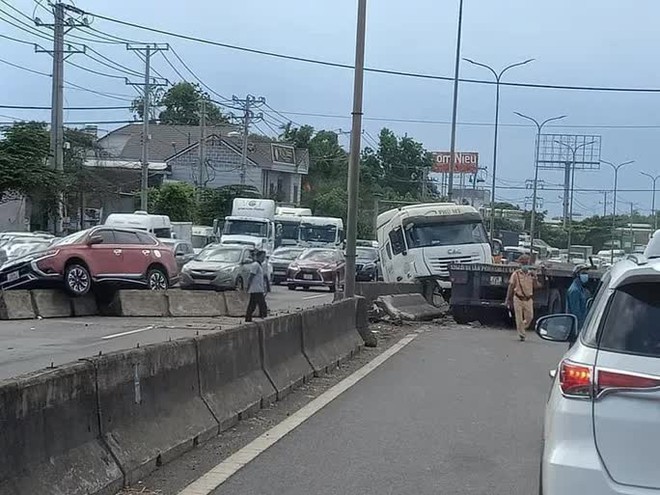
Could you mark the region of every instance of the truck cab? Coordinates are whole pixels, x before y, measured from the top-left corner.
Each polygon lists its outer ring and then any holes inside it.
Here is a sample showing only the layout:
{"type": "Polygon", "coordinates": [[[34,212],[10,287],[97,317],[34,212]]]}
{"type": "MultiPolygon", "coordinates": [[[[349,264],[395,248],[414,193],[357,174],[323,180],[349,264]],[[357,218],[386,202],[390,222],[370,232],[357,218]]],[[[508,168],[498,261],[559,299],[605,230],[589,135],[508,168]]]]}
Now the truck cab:
{"type": "Polygon", "coordinates": [[[451,203],[429,203],[402,207],[379,214],[377,221],[377,233],[384,280],[388,282],[406,282],[434,280],[441,290],[451,288],[449,265],[457,263],[492,263],[491,246],[480,215],[476,209],[470,206],[451,203]]]}
{"type": "Polygon", "coordinates": [[[234,198],[231,216],[226,217],[220,241],[221,244],[231,244],[252,245],[258,249],[264,250],[269,256],[275,248],[275,227],[274,222],[275,204],[274,200],[242,198],[234,198]]]}
{"type": "Polygon", "coordinates": [[[295,246],[299,245],[300,239],[300,227],[304,217],[310,217],[312,214],[311,209],[306,208],[284,207],[277,207],[274,220],[276,229],[276,247],[283,246],[295,246]]]}
{"type": "Polygon", "coordinates": [[[318,247],[339,248],[343,246],[344,238],[344,229],[342,219],[331,217],[322,217],[306,216],[301,219],[299,241],[299,245],[303,247],[318,247]]]}

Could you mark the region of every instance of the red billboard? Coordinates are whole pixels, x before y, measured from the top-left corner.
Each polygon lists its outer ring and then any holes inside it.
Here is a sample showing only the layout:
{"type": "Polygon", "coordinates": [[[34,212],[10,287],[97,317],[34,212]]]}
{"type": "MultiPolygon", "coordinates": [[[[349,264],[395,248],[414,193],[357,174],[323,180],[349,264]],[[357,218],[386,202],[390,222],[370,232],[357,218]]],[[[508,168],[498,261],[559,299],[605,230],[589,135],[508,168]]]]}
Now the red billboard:
{"type": "MultiPolygon", "coordinates": [[[[479,156],[478,152],[456,152],[455,154],[454,173],[461,174],[473,174],[477,173],[479,165],[478,160],[479,156]]],[[[432,171],[438,173],[448,173],[450,170],[451,156],[451,152],[433,152],[434,159],[434,163],[432,171]]]]}

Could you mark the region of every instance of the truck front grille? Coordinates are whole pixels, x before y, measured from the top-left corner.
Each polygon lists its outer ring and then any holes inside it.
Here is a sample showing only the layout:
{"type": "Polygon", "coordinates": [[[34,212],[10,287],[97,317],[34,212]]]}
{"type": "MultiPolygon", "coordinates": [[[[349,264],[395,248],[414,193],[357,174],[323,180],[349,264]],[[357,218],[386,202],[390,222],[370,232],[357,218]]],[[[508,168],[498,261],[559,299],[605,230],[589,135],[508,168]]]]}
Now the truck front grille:
{"type": "Polygon", "coordinates": [[[443,257],[429,258],[429,264],[434,274],[447,277],[449,274],[449,265],[457,263],[466,264],[479,262],[481,257],[474,255],[468,255],[466,256],[443,257]]]}

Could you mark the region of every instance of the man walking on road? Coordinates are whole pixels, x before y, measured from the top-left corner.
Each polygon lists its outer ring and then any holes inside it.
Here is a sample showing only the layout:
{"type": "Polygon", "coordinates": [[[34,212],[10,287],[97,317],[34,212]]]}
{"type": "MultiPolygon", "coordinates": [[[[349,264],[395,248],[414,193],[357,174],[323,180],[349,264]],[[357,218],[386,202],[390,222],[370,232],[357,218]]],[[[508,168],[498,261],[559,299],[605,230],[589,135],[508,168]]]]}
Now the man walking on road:
{"type": "Polygon", "coordinates": [[[259,307],[259,317],[264,319],[267,315],[267,307],[265,297],[265,288],[264,272],[262,264],[265,260],[265,251],[256,251],[254,260],[250,267],[250,272],[247,283],[247,291],[250,297],[246,313],[245,322],[251,322],[253,313],[257,306],[259,307]]]}
{"type": "Polygon", "coordinates": [[[534,316],[534,289],[539,283],[535,273],[530,270],[530,257],[527,255],[523,255],[517,260],[522,266],[511,275],[509,282],[506,301],[507,307],[514,313],[517,331],[520,341],[525,341],[526,337],[526,331],[532,323],[534,316]]]}

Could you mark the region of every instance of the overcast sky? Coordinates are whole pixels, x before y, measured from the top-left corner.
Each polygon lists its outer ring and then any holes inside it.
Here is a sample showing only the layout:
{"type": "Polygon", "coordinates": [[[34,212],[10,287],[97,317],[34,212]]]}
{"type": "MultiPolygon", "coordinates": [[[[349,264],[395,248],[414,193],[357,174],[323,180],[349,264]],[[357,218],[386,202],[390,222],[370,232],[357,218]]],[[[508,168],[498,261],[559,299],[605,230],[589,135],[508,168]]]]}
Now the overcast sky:
{"type": "MultiPolygon", "coordinates": [[[[660,6],[657,0],[616,1],[612,0],[465,0],[462,55],[497,67],[534,57],[536,62],[508,73],[508,81],[576,85],[660,88],[660,70],[657,58],[660,34],[657,28],[660,6]]],[[[660,94],[611,93],[503,87],[502,91],[500,149],[498,164],[498,199],[522,203],[529,192],[519,189],[533,174],[534,131],[512,113],[517,110],[540,119],[567,113],[564,126],[547,130],[558,133],[602,135],[602,158],[612,161],[637,160],[620,175],[620,189],[649,188],[649,192],[620,192],[621,211],[627,210],[632,200],[640,210],[651,210],[650,182],[639,171],[660,175],[656,151],[660,136],[660,94]],[[625,128],[638,125],[658,128],[625,128]]],[[[241,46],[342,63],[354,62],[356,0],[243,0],[239,2],[196,0],[181,2],[157,0],[75,0],[80,9],[148,26],[241,46]]],[[[284,60],[186,41],[122,26],[96,18],[92,27],[109,34],[147,42],[168,42],[200,78],[222,96],[261,94],[277,111],[338,115],[344,118],[291,115],[292,120],[321,128],[349,130],[350,126],[352,71],[284,60]]],[[[458,0],[368,0],[367,66],[447,76],[453,75],[458,0]]],[[[449,144],[451,111],[452,84],[448,82],[367,73],[365,84],[365,129],[374,138],[383,125],[421,141],[428,150],[447,150],[449,144]],[[439,123],[399,122],[395,120],[425,120],[439,123]]],[[[466,125],[493,122],[495,87],[465,83],[460,86],[458,150],[480,152],[480,165],[491,169],[493,126],[466,125]]],[[[0,105],[50,105],[49,78],[0,64],[0,105]]],[[[35,42],[40,39],[6,23],[10,15],[28,22],[7,4],[49,22],[49,14],[33,0],[0,0],[0,34],[35,42]]],[[[67,65],[65,80],[95,91],[133,97],[136,91],[118,78],[102,77],[67,65]]],[[[0,38],[0,59],[39,71],[50,72],[50,57],[28,46],[0,38]]],[[[100,53],[139,72],[143,63],[122,45],[87,43],[100,53]]],[[[123,105],[127,102],[68,88],[65,93],[67,106],[123,105]]],[[[129,119],[130,115],[126,110],[66,111],[67,121],[100,121],[129,119]]],[[[612,171],[606,166],[599,172],[577,172],[577,188],[612,188],[612,171]]],[[[574,211],[586,214],[603,213],[603,194],[576,192],[574,211]]],[[[0,109],[4,122],[11,117],[48,120],[49,112],[0,109]]],[[[543,191],[544,207],[557,214],[561,205],[560,191],[543,191]]],[[[82,55],[74,55],[70,61],[96,70],[124,77],[82,55]]],[[[154,69],[174,81],[180,79],[160,56],[154,58],[154,69]]],[[[463,63],[461,69],[463,77],[488,78],[488,71],[463,63]]],[[[564,180],[561,172],[540,172],[549,187],[564,180]]],[[[77,29],[69,34],[89,37],[96,34],[77,29]]],[[[184,75],[186,70],[170,54],[170,58],[184,75]]],[[[268,120],[276,126],[276,117],[271,111],[268,120]]],[[[272,133],[264,123],[262,131],[272,133]]]]}

